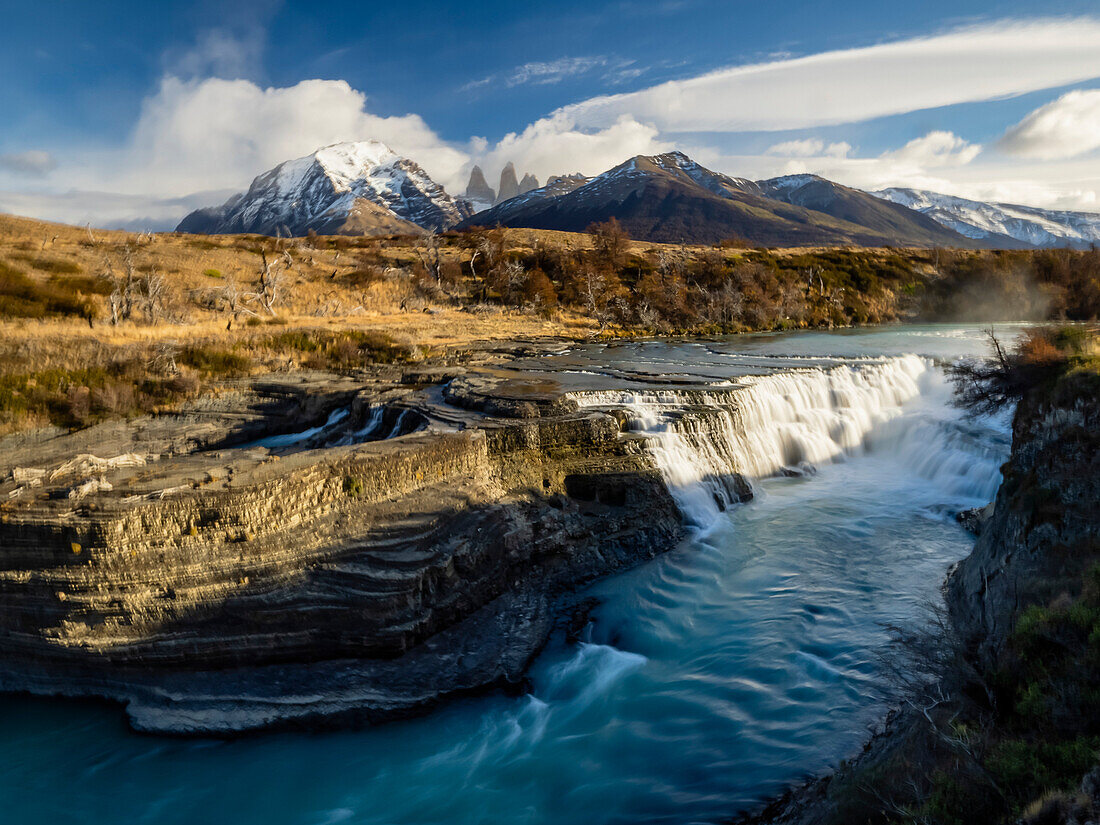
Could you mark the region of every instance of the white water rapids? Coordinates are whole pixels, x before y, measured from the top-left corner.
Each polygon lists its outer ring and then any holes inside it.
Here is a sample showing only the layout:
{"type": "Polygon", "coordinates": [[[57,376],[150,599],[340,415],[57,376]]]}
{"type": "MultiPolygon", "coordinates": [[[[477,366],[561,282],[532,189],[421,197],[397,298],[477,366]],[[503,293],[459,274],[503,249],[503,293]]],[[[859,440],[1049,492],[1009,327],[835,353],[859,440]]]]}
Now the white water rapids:
{"type": "Polygon", "coordinates": [[[895,453],[906,467],[922,477],[947,479],[959,495],[988,500],[996,490],[997,476],[987,464],[998,460],[991,450],[969,437],[959,417],[942,415],[948,387],[932,361],[912,354],[884,359],[854,361],[840,365],[741,378],[731,387],[699,390],[617,391],[577,393],[572,397],[584,407],[624,407],[631,413],[630,428],[648,436],[647,446],[689,524],[700,527],[710,525],[739,498],[738,475],[751,482],[778,475],[811,475],[818,467],[869,450],[895,453]],[[909,410],[905,406],[923,396],[931,403],[909,410]]]}

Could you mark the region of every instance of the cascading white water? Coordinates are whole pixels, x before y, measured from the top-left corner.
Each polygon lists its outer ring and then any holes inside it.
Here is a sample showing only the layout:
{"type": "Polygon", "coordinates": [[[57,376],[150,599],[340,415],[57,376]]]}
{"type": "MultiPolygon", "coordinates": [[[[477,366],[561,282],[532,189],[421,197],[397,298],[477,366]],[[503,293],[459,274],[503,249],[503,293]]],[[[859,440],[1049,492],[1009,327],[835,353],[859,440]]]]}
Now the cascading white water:
{"type": "Polygon", "coordinates": [[[904,417],[903,406],[927,391],[944,390],[939,374],[931,360],[909,355],[882,360],[853,362],[829,368],[811,369],[743,378],[731,389],[578,393],[574,397],[581,406],[627,408],[632,413],[630,427],[651,437],[647,445],[687,520],[698,527],[711,524],[738,496],[738,475],[752,481],[785,472],[803,474],[875,444],[879,449],[895,449],[919,475],[929,478],[940,472],[962,477],[967,495],[991,496],[998,480],[988,466],[972,466],[964,435],[950,428],[958,423],[918,416],[904,417]]]}

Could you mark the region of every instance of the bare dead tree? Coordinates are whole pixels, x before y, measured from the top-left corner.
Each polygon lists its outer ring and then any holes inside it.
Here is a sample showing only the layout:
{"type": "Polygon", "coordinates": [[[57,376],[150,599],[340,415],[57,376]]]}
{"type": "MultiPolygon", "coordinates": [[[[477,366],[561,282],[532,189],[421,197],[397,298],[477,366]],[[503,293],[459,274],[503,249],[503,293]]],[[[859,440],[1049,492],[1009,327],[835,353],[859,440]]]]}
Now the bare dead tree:
{"type": "Polygon", "coordinates": [[[815,278],[818,280],[818,288],[819,295],[824,296],[825,292],[821,268],[817,266],[810,266],[803,271],[807,279],[807,292],[812,291],[815,278]]]}
{"type": "Polygon", "coordinates": [[[178,375],[180,371],[176,360],[179,352],[178,345],[173,341],[165,341],[157,344],[154,348],[152,356],[146,365],[153,372],[171,377],[178,375]]]}
{"type": "Polygon", "coordinates": [[[259,279],[259,289],[253,296],[269,314],[275,315],[274,306],[282,300],[287,280],[287,273],[293,265],[293,260],[288,250],[284,250],[281,257],[273,262],[269,262],[265,251],[261,250],[262,263],[259,279]]]}
{"type": "Polygon", "coordinates": [[[169,286],[167,280],[155,269],[142,280],[141,300],[146,318],[150,324],[155,325],[166,315],[169,294],[169,286]]]}
{"type": "Polygon", "coordinates": [[[432,230],[416,242],[415,250],[426,271],[436,280],[437,284],[441,283],[442,258],[441,253],[441,243],[438,233],[432,230]]]}

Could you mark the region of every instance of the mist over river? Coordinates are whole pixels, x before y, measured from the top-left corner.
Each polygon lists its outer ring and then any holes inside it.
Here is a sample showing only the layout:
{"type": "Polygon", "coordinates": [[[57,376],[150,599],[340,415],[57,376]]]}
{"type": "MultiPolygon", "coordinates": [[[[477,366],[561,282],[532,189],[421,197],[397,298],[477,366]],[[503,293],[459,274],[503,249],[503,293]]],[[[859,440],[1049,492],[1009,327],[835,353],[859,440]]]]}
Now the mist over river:
{"type": "Polygon", "coordinates": [[[118,709],[107,705],[8,696],[0,698],[0,821],[16,823],[198,823],[321,825],[325,823],[717,823],[856,753],[884,712],[890,695],[876,663],[889,638],[883,625],[918,622],[924,603],[938,598],[944,573],[974,545],[953,516],[992,499],[1009,446],[1007,420],[962,420],[939,364],[986,351],[981,327],[936,325],[580,347],[554,358],[575,378],[574,396],[583,406],[627,408],[633,430],[644,436],[689,525],[689,536],[677,550],[588,589],[600,601],[579,643],[557,636],[536,661],[524,696],[491,695],[454,702],[423,718],[341,733],[267,735],[229,741],[164,739],[131,733],[118,709]],[[727,474],[735,467],[751,476],[755,498],[740,505],[727,474]]]}

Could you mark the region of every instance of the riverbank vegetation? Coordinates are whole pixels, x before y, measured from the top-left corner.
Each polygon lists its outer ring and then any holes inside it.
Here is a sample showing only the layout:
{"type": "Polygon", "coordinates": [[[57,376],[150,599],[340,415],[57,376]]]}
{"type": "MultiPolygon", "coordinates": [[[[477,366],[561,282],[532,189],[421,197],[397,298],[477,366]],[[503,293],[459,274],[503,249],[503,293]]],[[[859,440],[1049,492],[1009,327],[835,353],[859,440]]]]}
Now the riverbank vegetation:
{"type": "Polygon", "coordinates": [[[615,221],[593,226],[589,233],[488,229],[438,235],[381,238],[217,236],[108,232],[0,216],[0,433],[51,423],[72,427],[113,415],[134,415],[176,404],[218,382],[264,371],[310,368],[348,370],[370,363],[412,360],[481,342],[679,334],[730,334],[749,331],[831,327],[909,320],[1004,320],[1096,317],[1100,309],[1100,252],[1061,251],[1026,253],[883,249],[763,249],[736,242],[704,247],[633,242],[615,221]]]}

